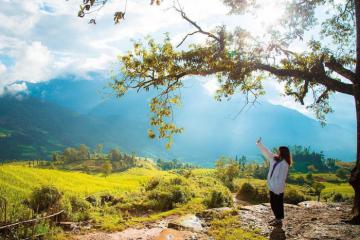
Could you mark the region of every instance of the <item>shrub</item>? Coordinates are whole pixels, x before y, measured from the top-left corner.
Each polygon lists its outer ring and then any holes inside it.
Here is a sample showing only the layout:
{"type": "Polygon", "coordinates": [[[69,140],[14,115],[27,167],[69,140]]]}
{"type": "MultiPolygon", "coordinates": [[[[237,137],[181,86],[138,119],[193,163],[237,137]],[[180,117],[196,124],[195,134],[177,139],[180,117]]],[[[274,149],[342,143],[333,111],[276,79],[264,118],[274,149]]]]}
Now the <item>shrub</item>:
{"type": "Polygon", "coordinates": [[[180,169],[176,172],[186,178],[189,178],[193,176],[193,174],[191,170],[189,169],[180,169]]]}
{"type": "Polygon", "coordinates": [[[62,193],[56,188],[52,186],[42,186],[42,187],[35,189],[32,193],[30,197],[29,203],[29,207],[34,210],[34,212],[38,213],[45,212],[52,210],[59,210],[60,201],[62,197],[62,193]]]}
{"type": "Polygon", "coordinates": [[[332,201],[335,202],[343,202],[345,201],[345,197],[340,193],[335,193],[332,197],[332,201]]]}
{"type": "Polygon", "coordinates": [[[71,206],[73,212],[78,212],[87,211],[91,207],[90,203],[85,200],[79,198],[75,196],[70,196],[69,199],[71,206]]]}
{"type": "Polygon", "coordinates": [[[347,178],[350,173],[350,171],[348,169],[344,168],[340,168],[336,170],[336,176],[342,180],[347,179],[347,178]]]}
{"type": "Polygon", "coordinates": [[[256,194],[256,190],[254,186],[253,188],[253,185],[249,183],[244,183],[241,187],[238,193],[237,194],[237,198],[243,200],[247,200],[252,199],[254,198],[256,194]]]}
{"type": "Polygon", "coordinates": [[[174,178],[173,177],[170,181],[170,184],[173,185],[182,185],[184,182],[182,178],[178,177],[174,178]]]}
{"type": "Polygon", "coordinates": [[[241,187],[237,194],[237,198],[243,200],[253,202],[267,202],[269,199],[267,190],[264,188],[263,187],[259,188],[254,187],[252,184],[248,183],[244,183],[241,187]]]}
{"type": "Polygon", "coordinates": [[[224,207],[232,206],[233,202],[231,193],[227,190],[226,189],[222,190],[213,190],[208,194],[204,200],[204,204],[209,208],[213,208],[224,207]]]}
{"type": "Polygon", "coordinates": [[[173,186],[169,185],[165,188],[155,189],[149,193],[148,198],[148,199],[153,201],[153,208],[156,210],[170,210],[174,208],[176,204],[181,203],[185,203],[189,201],[192,195],[189,190],[185,187],[176,185],[177,186],[173,186]]]}
{"type": "Polygon", "coordinates": [[[150,191],[154,189],[159,185],[160,181],[160,179],[156,177],[154,177],[150,179],[147,183],[144,188],[145,188],[146,191],[150,191]]]}
{"type": "Polygon", "coordinates": [[[304,194],[297,190],[293,188],[288,188],[285,192],[284,197],[284,201],[285,203],[294,204],[298,204],[300,202],[307,200],[307,199],[304,194]]]}

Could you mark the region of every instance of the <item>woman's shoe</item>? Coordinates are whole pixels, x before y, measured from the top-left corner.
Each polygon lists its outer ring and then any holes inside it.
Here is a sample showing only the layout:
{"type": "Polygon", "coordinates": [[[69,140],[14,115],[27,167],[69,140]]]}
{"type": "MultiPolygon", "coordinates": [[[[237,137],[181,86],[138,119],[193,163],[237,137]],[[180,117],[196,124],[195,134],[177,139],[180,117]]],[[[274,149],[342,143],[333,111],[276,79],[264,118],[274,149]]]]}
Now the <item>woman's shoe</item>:
{"type": "Polygon", "coordinates": [[[277,226],[282,225],[282,219],[276,219],[269,224],[271,226],[277,226]]]}
{"type": "Polygon", "coordinates": [[[268,224],[270,224],[276,220],[276,218],[272,219],[269,221],[268,220],[268,224]]]}

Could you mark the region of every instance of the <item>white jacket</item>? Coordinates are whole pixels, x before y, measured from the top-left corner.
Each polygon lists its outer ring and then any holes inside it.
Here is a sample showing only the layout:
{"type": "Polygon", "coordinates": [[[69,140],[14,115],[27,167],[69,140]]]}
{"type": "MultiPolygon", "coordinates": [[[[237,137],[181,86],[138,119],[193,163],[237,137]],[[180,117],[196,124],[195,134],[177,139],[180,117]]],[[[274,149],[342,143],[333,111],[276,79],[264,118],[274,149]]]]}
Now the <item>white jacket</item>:
{"type": "Polygon", "coordinates": [[[261,152],[270,163],[269,170],[267,178],[267,185],[270,191],[274,192],[276,194],[280,194],[284,192],[285,188],[286,180],[287,178],[289,165],[288,164],[285,160],[280,161],[277,165],[273,173],[272,177],[269,176],[271,176],[271,172],[276,162],[277,161],[273,159],[276,155],[271,152],[261,143],[262,142],[256,144],[258,148],[259,148],[261,152]]]}

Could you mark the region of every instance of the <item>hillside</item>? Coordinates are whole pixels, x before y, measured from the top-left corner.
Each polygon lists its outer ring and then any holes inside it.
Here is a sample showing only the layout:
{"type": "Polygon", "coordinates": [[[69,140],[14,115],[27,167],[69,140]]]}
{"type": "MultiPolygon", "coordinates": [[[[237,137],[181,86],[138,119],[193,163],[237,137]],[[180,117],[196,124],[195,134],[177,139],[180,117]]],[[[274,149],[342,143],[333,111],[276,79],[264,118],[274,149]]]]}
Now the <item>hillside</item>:
{"type": "Polygon", "coordinates": [[[100,142],[111,144],[114,140],[109,133],[103,133],[107,126],[100,120],[84,116],[54,104],[29,97],[19,100],[14,97],[1,97],[0,102],[0,159],[4,160],[9,159],[46,159],[50,157],[52,151],[57,151],[62,150],[66,147],[85,143],[92,146],[100,142]]]}

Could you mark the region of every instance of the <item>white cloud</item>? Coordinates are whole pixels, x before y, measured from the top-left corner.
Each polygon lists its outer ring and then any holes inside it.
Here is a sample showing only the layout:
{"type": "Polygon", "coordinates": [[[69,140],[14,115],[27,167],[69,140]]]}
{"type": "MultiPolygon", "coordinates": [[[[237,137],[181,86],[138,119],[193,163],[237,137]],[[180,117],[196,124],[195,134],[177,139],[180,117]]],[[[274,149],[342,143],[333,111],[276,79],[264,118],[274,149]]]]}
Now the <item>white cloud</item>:
{"type": "Polygon", "coordinates": [[[6,72],[7,68],[5,65],[0,62],[0,74],[2,74],[6,72]]]}
{"type": "Polygon", "coordinates": [[[5,89],[6,92],[13,95],[14,94],[18,93],[19,92],[23,92],[27,90],[27,87],[25,82],[21,82],[23,83],[14,83],[6,86],[5,89]]]}
{"type": "Polygon", "coordinates": [[[17,56],[17,60],[15,65],[12,70],[11,76],[11,80],[23,80],[35,83],[35,82],[46,81],[52,74],[52,65],[54,60],[52,55],[47,47],[40,42],[33,42],[27,46],[22,49],[21,56],[17,56]]]}
{"type": "Polygon", "coordinates": [[[214,96],[216,92],[219,88],[220,87],[217,79],[215,78],[207,78],[209,79],[205,79],[201,80],[202,84],[202,85],[205,89],[209,95],[214,96]]]}

